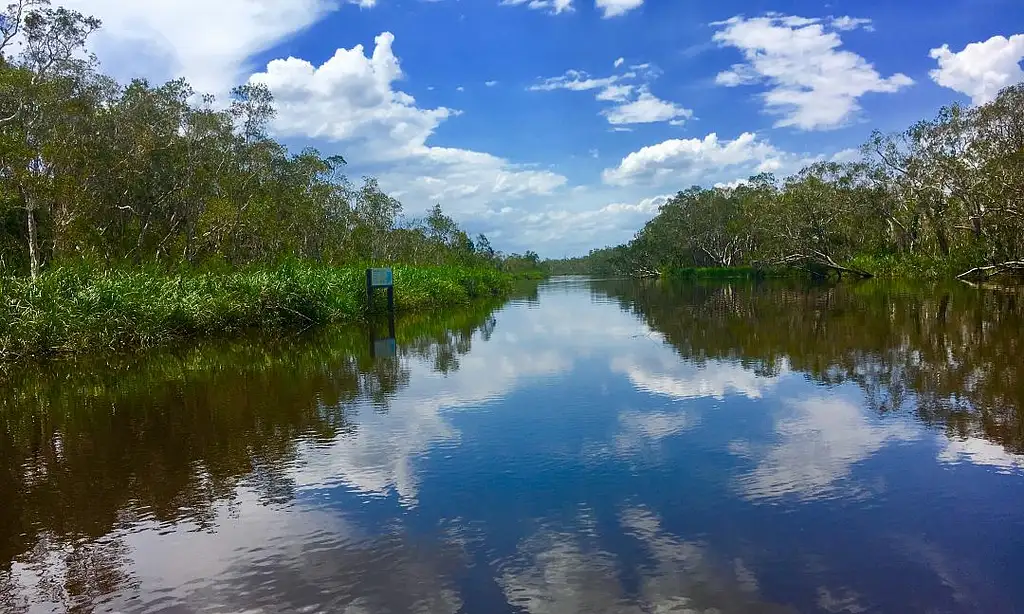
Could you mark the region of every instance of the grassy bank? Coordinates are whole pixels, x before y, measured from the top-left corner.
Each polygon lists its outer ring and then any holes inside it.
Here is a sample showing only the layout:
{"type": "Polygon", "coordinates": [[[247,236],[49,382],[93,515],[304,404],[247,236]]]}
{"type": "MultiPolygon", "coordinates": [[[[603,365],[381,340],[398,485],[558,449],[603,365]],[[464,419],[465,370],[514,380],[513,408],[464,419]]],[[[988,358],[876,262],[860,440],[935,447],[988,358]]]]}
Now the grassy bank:
{"type": "MultiPolygon", "coordinates": [[[[364,267],[341,268],[289,263],[281,266],[222,273],[185,273],[168,275],[145,270],[98,271],[74,268],[56,268],[44,274],[36,283],[24,278],[0,278],[0,360],[107,349],[145,348],[182,338],[233,334],[246,329],[300,328],[322,323],[360,320],[366,316],[364,267]]],[[[512,284],[508,277],[492,269],[471,269],[456,267],[396,267],[394,271],[396,310],[406,312],[465,304],[474,298],[505,294],[512,284]]],[[[383,305],[382,291],[377,306],[383,305]]]]}

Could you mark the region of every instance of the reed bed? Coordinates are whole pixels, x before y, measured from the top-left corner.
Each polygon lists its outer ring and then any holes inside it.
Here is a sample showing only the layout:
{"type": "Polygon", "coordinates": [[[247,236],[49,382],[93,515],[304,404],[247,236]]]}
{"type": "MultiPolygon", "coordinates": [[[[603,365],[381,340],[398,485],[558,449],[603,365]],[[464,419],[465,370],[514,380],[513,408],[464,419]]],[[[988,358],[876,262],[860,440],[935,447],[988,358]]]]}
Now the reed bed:
{"type": "MultiPolygon", "coordinates": [[[[332,267],[301,263],[289,263],[276,267],[255,268],[228,272],[193,272],[169,274],[142,269],[101,270],[73,267],[55,267],[35,281],[25,278],[0,278],[0,360],[99,350],[145,348],[181,338],[236,334],[243,330],[301,328],[332,322],[357,321],[383,306],[383,292],[374,304],[367,306],[364,267],[332,267]]],[[[395,266],[395,310],[404,312],[439,309],[468,303],[476,297],[504,295],[512,287],[510,278],[495,270],[448,266],[438,267],[395,266]]]]}

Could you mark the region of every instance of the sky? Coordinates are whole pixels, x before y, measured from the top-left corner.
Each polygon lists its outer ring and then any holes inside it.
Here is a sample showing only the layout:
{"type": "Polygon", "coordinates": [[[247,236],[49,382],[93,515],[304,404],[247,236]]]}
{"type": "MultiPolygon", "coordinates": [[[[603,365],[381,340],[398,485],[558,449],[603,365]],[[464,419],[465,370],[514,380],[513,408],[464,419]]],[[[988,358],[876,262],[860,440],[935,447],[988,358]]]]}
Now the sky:
{"type": "Polygon", "coordinates": [[[54,0],[59,4],[99,17],[105,26],[91,43],[106,72],[124,81],[139,76],[157,82],[184,76],[197,91],[225,97],[232,87],[248,82],[268,84],[279,107],[272,134],[292,148],[315,147],[326,155],[344,155],[350,177],[377,176],[383,189],[402,200],[406,216],[418,217],[437,202],[471,234],[486,233],[496,248],[508,252],[536,251],[545,257],[571,256],[629,240],[671,195],[692,185],[732,184],[760,171],[785,176],[816,160],[851,160],[873,130],[898,131],[952,103],[983,104],[1004,87],[1024,80],[1024,4],[1018,0],[834,0],[828,3],[794,0],[54,0]]]}

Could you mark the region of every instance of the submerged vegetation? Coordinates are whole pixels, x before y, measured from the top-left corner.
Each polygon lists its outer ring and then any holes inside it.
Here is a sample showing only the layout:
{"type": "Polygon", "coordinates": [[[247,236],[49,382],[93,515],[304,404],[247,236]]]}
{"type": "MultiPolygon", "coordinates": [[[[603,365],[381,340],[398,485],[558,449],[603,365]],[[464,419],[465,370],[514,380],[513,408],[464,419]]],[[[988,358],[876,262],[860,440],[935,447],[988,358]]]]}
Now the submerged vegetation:
{"type": "Polygon", "coordinates": [[[237,87],[227,105],[197,94],[182,79],[156,86],[140,79],[123,86],[100,72],[85,47],[100,21],[42,0],[17,0],[0,19],[0,358],[97,348],[146,346],[172,338],[261,326],[304,325],[357,318],[363,302],[362,267],[396,265],[398,309],[410,310],[462,303],[472,297],[504,292],[508,278],[544,275],[536,253],[501,255],[482,234],[472,238],[436,205],[421,219],[404,217],[402,204],[367,176],[357,186],[344,175],[345,159],[309,149],[294,153],[268,135],[276,111],[270,90],[258,83],[237,87]]]}
{"type": "Polygon", "coordinates": [[[968,108],[955,105],[942,109],[935,119],[919,122],[906,131],[892,135],[874,134],[855,163],[819,162],[780,182],[771,174],[756,175],[734,187],[692,188],[679,193],[626,245],[592,251],[587,257],[551,263],[552,272],[654,276],[684,269],[746,267],[796,267],[816,275],[914,277],[982,279],[1001,274],[1024,274],[1024,84],[1006,88],[989,104],[968,108]]]}

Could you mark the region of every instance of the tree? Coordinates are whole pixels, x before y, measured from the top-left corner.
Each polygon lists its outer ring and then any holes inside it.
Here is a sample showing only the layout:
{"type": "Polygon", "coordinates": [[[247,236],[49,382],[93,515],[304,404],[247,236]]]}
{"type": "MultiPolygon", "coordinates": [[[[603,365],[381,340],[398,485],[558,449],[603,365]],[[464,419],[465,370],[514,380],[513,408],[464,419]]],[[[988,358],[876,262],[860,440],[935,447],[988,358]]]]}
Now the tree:
{"type": "Polygon", "coordinates": [[[86,40],[100,25],[99,20],[62,8],[51,9],[48,0],[19,0],[9,6],[0,20],[0,73],[0,126],[3,130],[3,157],[0,174],[14,186],[25,212],[27,233],[26,240],[31,276],[37,279],[41,266],[39,217],[48,214],[53,198],[53,185],[59,171],[45,154],[69,145],[60,141],[69,135],[74,135],[81,104],[87,105],[94,58],[82,56],[86,40]],[[9,49],[19,36],[23,41],[21,54],[8,57],[9,49]]]}

